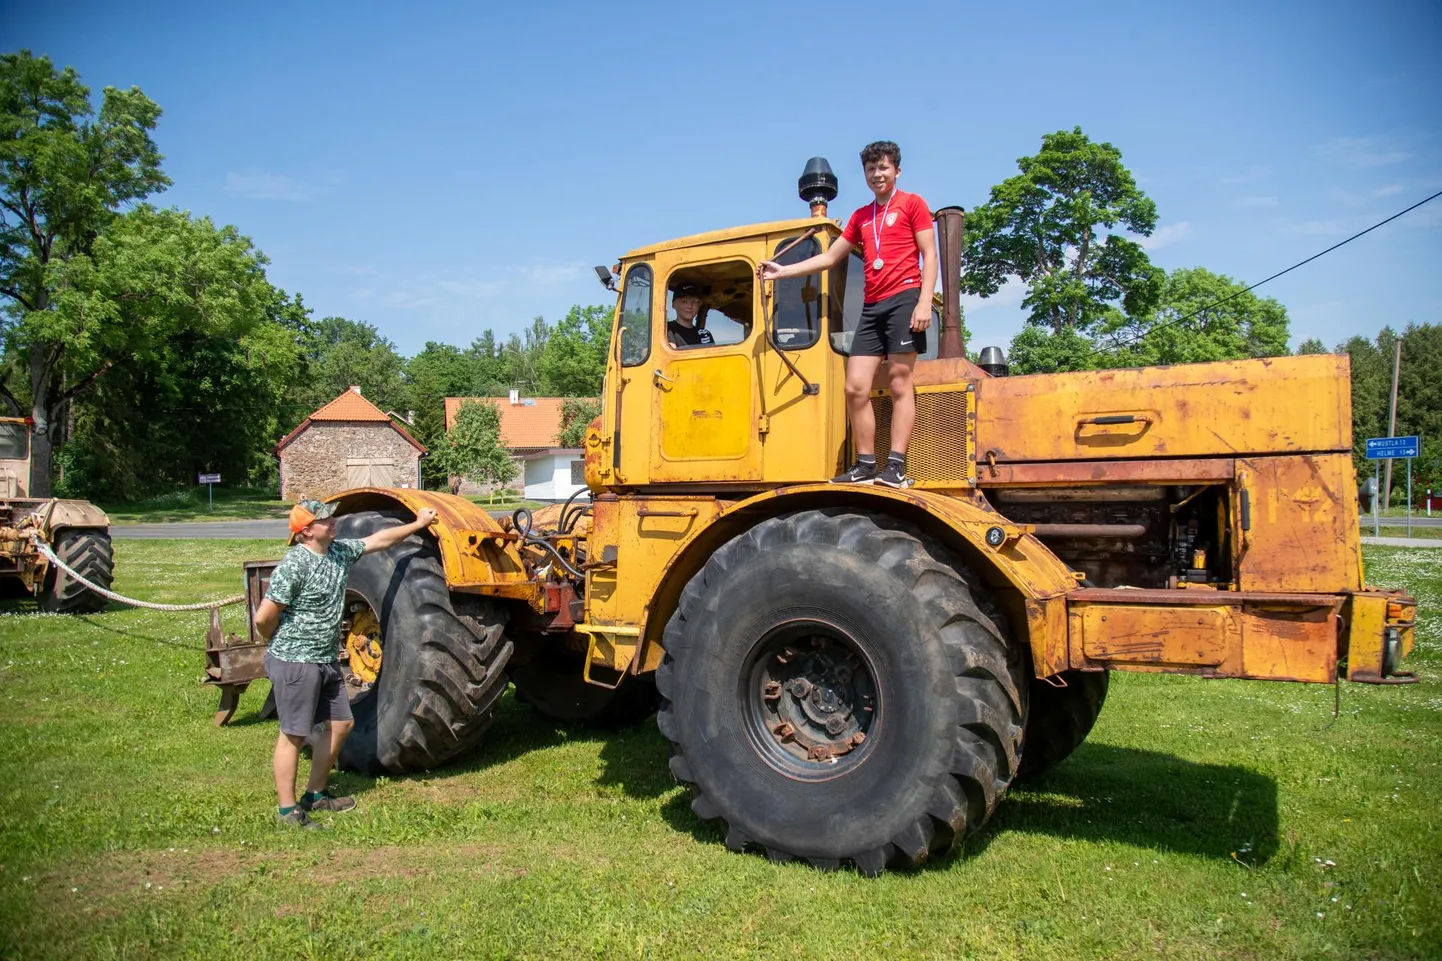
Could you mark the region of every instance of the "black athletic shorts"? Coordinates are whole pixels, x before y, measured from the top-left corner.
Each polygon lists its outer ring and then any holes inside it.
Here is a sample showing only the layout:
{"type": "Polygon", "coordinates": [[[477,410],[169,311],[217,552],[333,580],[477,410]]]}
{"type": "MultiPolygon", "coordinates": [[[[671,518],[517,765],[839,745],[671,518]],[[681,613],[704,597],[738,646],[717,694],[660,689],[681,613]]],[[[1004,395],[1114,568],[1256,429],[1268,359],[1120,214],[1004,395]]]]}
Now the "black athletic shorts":
{"type": "Polygon", "coordinates": [[[876,302],[864,304],[850,350],[850,356],[888,356],[926,352],[926,331],[912,331],[910,325],[911,319],[920,298],[920,288],[914,288],[876,302]]]}

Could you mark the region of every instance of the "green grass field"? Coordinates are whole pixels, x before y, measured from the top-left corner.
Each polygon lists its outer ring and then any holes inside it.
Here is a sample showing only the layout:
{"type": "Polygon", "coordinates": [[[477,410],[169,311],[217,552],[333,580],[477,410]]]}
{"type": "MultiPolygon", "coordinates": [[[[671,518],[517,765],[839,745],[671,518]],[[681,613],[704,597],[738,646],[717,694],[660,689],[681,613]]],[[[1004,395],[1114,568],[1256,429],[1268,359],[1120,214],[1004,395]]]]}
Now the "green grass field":
{"type": "MultiPolygon", "coordinates": [[[[119,610],[75,619],[38,615],[18,601],[0,611],[0,957],[176,957],[881,958],[1421,958],[1442,956],[1442,693],[1442,552],[1366,549],[1371,582],[1410,589],[1423,605],[1418,650],[1411,661],[1424,683],[1406,687],[1345,686],[1335,724],[1332,687],[1117,674],[1094,736],[1068,761],[1028,788],[1016,790],[961,855],[918,871],[871,880],[727,853],[714,826],[697,821],[665,768],[669,749],[652,724],[604,736],[542,724],[508,695],[486,744],[462,762],[429,774],[386,779],[339,774],[336,786],[360,797],[358,811],[332,816],[328,832],[292,833],[276,828],[268,763],[276,726],[254,720],[266,684],[247,693],[234,727],[211,728],[214,692],[200,685],[205,615],[119,610]]],[[[236,592],[240,560],[273,555],[270,542],[117,541],[117,589],[153,600],[191,600],[236,592]]]]}
{"type": "Polygon", "coordinates": [[[215,488],[212,504],[203,486],[160,495],[136,502],[101,504],[113,524],[154,523],[208,521],[225,521],[285,518],[291,505],[279,499],[274,489],[259,490],[244,488],[215,488]]]}

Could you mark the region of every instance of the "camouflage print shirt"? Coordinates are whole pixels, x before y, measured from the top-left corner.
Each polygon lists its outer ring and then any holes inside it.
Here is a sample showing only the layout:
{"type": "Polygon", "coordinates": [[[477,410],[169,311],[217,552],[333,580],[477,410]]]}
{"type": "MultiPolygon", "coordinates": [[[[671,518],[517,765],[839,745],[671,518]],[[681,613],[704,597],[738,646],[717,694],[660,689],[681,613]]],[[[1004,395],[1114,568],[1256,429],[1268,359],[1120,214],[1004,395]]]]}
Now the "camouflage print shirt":
{"type": "Polygon", "coordinates": [[[290,662],[313,663],[331,663],[339,658],[339,629],[343,617],[345,589],[350,567],[365,553],[364,541],[357,539],[334,540],[325,555],[319,555],[303,545],[296,545],[289,550],[271,576],[266,598],[285,607],[270,642],[269,651],[277,659],[290,662]]]}

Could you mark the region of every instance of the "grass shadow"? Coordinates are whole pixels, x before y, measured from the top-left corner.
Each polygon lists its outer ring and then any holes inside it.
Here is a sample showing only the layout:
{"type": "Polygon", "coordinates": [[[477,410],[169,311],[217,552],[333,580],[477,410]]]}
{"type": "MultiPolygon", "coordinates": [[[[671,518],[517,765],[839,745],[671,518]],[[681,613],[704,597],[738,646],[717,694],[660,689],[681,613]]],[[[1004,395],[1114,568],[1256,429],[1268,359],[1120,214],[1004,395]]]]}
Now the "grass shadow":
{"type": "Polygon", "coordinates": [[[1265,864],[1278,850],[1277,786],[1273,779],[1240,766],[1197,763],[1164,753],[1099,744],[1083,744],[1070,759],[1043,775],[1015,787],[983,830],[967,842],[962,857],[976,857],[997,837],[1007,832],[1044,834],[1071,839],[1118,842],[1142,848],[1228,860],[1236,858],[1251,866],[1265,864]]]}

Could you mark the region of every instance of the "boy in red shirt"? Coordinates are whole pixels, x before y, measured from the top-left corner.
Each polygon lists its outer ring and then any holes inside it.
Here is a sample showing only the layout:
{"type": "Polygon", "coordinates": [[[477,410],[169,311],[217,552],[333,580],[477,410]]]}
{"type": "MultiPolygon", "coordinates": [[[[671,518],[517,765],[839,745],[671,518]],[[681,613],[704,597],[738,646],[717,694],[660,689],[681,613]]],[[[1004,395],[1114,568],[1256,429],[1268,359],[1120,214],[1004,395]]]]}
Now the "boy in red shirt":
{"type": "Polygon", "coordinates": [[[860,153],[867,183],[874,195],[873,202],[855,211],[838,239],[824,253],[786,267],[770,261],[762,264],[757,272],[762,281],[809,275],[836,266],[857,247],[862,249],[865,273],[864,303],[847,361],[845,393],[858,462],[831,482],[909,487],[914,483],[905,472],[905,456],[915,420],[913,372],[918,353],[926,350],[926,331],[931,322],[931,300],[937,277],[935,241],[929,207],[919,196],[897,190],[896,180],[900,173],[900,149],[894,142],[883,141],[870,144],[860,153]],[[887,372],[892,395],[891,450],[885,464],[879,467],[875,451],[875,419],[869,396],[876,372],[884,358],[888,363],[887,372]]]}

